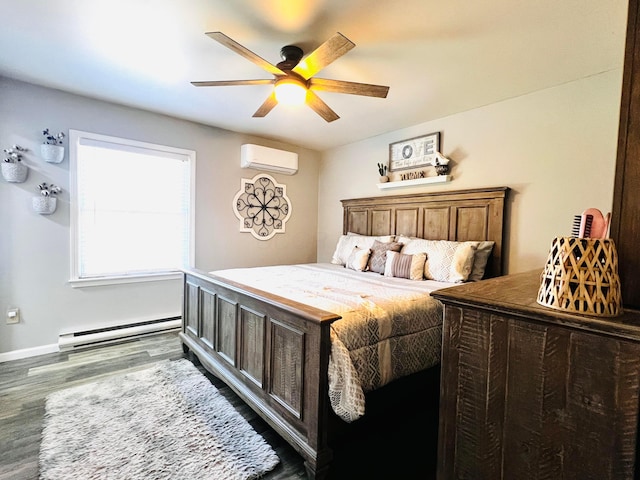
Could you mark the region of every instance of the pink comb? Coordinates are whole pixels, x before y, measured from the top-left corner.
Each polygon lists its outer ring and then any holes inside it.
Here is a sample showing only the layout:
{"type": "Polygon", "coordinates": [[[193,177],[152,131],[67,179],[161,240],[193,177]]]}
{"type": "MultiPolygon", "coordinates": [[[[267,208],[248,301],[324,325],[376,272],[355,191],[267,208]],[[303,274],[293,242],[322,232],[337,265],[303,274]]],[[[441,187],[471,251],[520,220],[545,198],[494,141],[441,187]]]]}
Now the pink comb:
{"type": "Polygon", "coordinates": [[[610,218],[611,214],[609,212],[605,218],[600,210],[593,208],[589,208],[582,213],[583,218],[587,215],[592,215],[591,228],[589,233],[585,232],[585,238],[607,238],[608,236],[610,218]]]}

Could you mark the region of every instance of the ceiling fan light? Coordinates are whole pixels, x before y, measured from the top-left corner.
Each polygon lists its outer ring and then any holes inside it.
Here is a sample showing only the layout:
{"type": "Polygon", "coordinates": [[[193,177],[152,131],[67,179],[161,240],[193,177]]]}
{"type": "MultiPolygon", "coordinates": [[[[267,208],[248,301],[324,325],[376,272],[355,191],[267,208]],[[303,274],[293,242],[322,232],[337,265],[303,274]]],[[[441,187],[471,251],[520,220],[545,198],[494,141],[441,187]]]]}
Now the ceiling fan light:
{"type": "Polygon", "coordinates": [[[305,86],[302,82],[292,78],[284,78],[276,82],[275,89],[275,93],[276,99],[279,103],[287,105],[300,105],[304,104],[306,100],[307,90],[305,86]]]}

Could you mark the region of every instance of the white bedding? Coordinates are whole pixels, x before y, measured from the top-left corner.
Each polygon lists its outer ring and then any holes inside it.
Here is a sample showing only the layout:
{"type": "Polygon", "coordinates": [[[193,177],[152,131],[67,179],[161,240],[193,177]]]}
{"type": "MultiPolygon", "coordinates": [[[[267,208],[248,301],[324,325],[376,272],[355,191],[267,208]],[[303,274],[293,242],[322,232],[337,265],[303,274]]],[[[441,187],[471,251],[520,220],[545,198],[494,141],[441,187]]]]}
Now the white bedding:
{"type": "Polygon", "coordinates": [[[329,361],[329,395],[333,410],[344,420],[350,422],[362,416],[365,411],[364,393],[383,386],[395,379],[431,367],[440,361],[442,321],[442,305],[428,293],[452,284],[427,280],[419,281],[388,277],[373,272],[357,272],[337,265],[318,263],[218,270],[210,273],[248,286],[340,315],[341,319],[331,325],[331,355],[329,361]]]}

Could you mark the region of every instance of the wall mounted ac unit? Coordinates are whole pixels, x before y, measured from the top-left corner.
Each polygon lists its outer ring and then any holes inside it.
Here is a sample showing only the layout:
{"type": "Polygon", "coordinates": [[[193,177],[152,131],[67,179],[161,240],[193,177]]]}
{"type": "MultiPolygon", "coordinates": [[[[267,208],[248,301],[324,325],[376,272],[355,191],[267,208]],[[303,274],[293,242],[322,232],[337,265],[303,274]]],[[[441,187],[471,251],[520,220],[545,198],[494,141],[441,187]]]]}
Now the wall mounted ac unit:
{"type": "Polygon", "coordinates": [[[253,144],[243,144],[241,147],[241,167],[277,172],[289,175],[295,174],[298,170],[298,154],[253,144]]]}

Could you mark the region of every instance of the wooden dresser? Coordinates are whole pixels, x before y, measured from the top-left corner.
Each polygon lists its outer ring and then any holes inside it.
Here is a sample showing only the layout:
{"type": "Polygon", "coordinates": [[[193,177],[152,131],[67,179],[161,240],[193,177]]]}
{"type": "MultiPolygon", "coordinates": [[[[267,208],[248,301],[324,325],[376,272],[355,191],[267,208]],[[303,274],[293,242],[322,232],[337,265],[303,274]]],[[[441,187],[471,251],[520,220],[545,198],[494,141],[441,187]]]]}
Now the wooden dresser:
{"type": "Polygon", "coordinates": [[[638,408],[640,384],[640,312],[628,312],[616,318],[591,317],[570,314],[538,305],[536,301],[541,270],[506,276],[444,289],[432,294],[445,304],[443,340],[438,458],[438,480],[479,479],[573,479],[616,480],[633,479],[637,456],[638,408]]]}

